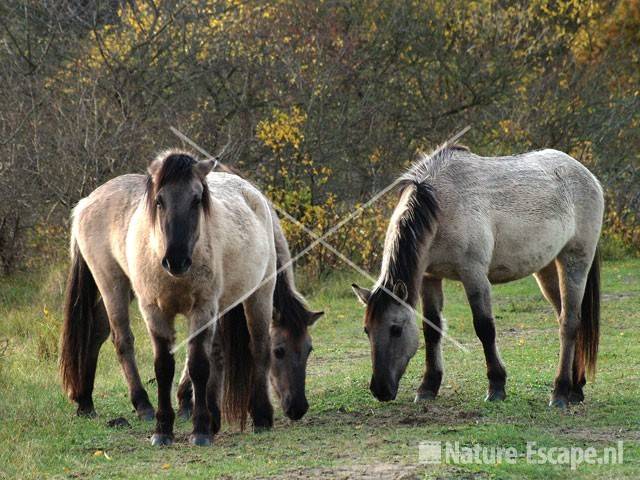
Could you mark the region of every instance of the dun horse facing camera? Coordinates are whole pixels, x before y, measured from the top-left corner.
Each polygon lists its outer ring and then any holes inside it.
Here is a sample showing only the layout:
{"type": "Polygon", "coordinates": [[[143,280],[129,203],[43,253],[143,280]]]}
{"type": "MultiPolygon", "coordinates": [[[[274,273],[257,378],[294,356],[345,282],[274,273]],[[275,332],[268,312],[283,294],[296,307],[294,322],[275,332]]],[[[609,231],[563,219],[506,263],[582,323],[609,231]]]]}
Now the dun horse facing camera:
{"type": "Polygon", "coordinates": [[[503,400],[505,396],[506,371],[498,352],[491,303],[491,284],[509,282],[534,274],[543,294],[555,309],[560,327],[560,359],[550,404],[561,408],[572,402],[582,402],[587,373],[594,376],[598,349],[600,296],[597,244],[600,235],[604,205],[602,189],[597,179],[578,161],[559,151],[545,150],[504,157],[481,158],[462,147],[446,147],[418,160],[400,180],[400,200],[391,218],[385,241],[381,273],[372,291],[353,285],[357,297],[366,305],[365,329],[370,341],[373,367],[370,388],[374,396],[381,401],[393,400],[407,365],[418,349],[418,332],[413,309],[422,298],[424,316],[428,321],[423,323],[426,346],[426,370],[415,401],[435,398],[443,377],[441,343],[443,324],[443,279],[462,281],[471,309],[475,331],[483,346],[489,383],[487,400],[503,400]]]}
{"type": "Polygon", "coordinates": [[[277,262],[271,213],[266,198],[249,183],[234,175],[219,173],[208,175],[214,165],[212,161],[197,161],[186,152],[170,151],[159,155],[149,166],[148,175],[123,175],[104,184],[80,202],[74,211],[71,244],[72,263],[69,280],[62,342],[61,367],[64,387],[82,412],[93,412],[92,391],[98,352],[111,327],[116,347],[126,375],[130,375],[131,397],[139,413],[152,409],[136,370],[127,372],[127,355],[133,355],[133,339],[129,328],[128,307],[133,289],[153,343],[155,372],[158,390],[158,407],[152,445],[167,445],[173,442],[174,413],[171,402],[171,390],[175,367],[172,349],[175,337],[173,322],[177,314],[185,314],[189,323],[187,370],[193,386],[193,430],[189,441],[196,445],[208,445],[220,427],[219,386],[209,380],[215,364],[212,353],[214,326],[210,323],[220,312],[241,298],[250,340],[245,358],[235,358],[233,368],[249,370],[233,377],[245,380],[234,386],[233,399],[250,411],[255,428],[270,427],[274,420],[267,387],[270,355],[269,329],[271,321],[277,262]]]}

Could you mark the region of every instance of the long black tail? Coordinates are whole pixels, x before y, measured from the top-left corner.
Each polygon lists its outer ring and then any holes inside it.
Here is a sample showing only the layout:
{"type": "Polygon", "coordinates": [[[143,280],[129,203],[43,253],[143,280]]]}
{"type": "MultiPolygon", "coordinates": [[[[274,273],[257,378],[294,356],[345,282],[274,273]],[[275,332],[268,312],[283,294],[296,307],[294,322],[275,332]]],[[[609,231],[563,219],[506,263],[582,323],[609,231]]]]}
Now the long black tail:
{"type": "Polygon", "coordinates": [[[581,323],[578,332],[575,355],[580,369],[584,372],[585,370],[591,381],[595,378],[599,339],[600,307],[600,253],[597,249],[592,265],[588,274],[586,286],[581,309],[581,323]]]}
{"type": "Polygon", "coordinates": [[[225,314],[218,323],[218,327],[223,347],[224,369],[224,382],[222,404],[222,413],[226,421],[230,423],[238,422],[242,431],[245,427],[250,405],[251,388],[253,379],[253,359],[250,346],[250,336],[243,307],[241,303],[225,314]]]}
{"type": "Polygon", "coordinates": [[[64,319],[61,340],[60,369],[63,387],[71,399],[75,401],[81,401],[80,396],[89,392],[83,392],[83,380],[85,376],[85,366],[92,364],[89,360],[91,345],[91,340],[94,336],[95,322],[95,308],[98,295],[98,289],[92,274],[76,243],[73,241],[71,264],[68,279],[66,293],[64,319]]]}

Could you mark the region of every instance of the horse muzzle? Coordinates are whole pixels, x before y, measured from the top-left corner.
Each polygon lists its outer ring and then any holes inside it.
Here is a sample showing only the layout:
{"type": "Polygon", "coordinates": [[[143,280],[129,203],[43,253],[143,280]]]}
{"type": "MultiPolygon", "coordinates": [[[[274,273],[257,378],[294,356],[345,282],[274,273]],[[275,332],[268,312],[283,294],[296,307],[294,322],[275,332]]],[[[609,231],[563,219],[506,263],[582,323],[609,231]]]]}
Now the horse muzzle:
{"type": "Polygon", "coordinates": [[[301,419],[306,413],[308,411],[309,405],[306,398],[302,398],[301,400],[283,402],[283,409],[286,416],[290,419],[296,421],[301,419]]]}
{"type": "Polygon", "coordinates": [[[395,400],[397,394],[398,386],[397,382],[393,382],[388,381],[384,382],[379,381],[374,374],[371,379],[370,386],[370,390],[376,399],[383,402],[395,400]]]}

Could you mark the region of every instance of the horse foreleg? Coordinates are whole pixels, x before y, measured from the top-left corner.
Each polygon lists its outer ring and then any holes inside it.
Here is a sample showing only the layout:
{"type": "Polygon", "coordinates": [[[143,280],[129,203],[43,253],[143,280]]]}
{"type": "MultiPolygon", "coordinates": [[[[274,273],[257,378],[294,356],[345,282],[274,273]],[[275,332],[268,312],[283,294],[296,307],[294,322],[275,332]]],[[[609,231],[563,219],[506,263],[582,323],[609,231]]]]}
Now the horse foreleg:
{"type": "Polygon", "coordinates": [[[219,397],[220,397],[221,383],[223,372],[223,361],[218,358],[221,353],[221,346],[214,341],[213,351],[210,357],[210,371],[209,380],[207,386],[207,406],[209,410],[211,418],[211,431],[212,435],[216,435],[220,431],[221,425],[221,415],[219,397]]]}
{"type": "Polygon", "coordinates": [[[260,289],[244,302],[244,307],[250,338],[251,351],[254,363],[253,376],[253,382],[251,387],[250,406],[250,413],[252,417],[255,429],[271,428],[273,424],[273,407],[270,401],[268,391],[268,377],[270,357],[270,340],[269,327],[272,317],[273,285],[271,284],[260,289]]]}
{"type": "Polygon", "coordinates": [[[441,333],[444,326],[444,321],[442,313],[444,298],[441,279],[431,279],[424,277],[421,291],[423,306],[423,315],[429,322],[423,321],[423,329],[426,346],[426,367],[422,382],[418,389],[415,401],[432,399],[437,396],[441,383],[443,375],[443,361],[441,347],[441,333]]]}
{"type": "Polygon", "coordinates": [[[192,414],[193,430],[190,436],[190,444],[204,446],[210,445],[212,440],[211,422],[211,414],[208,407],[208,384],[211,370],[210,363],[212,355],[213,329],[208,323],[216,314],[206,314],[201,312],[191,316],[190,332],[201,331],[195,335],[191,334],[188,344],[188,356],[187,361],[188,373],[191,380],[193,392],[193,410],[192,414]]]}
{"type": "Polygon", "coordinates": [[[171,401],[171,391],[175,369],[175,359],[171,351],[174,341],[175,335],[172,322],[173,318],[164,314],[154,304],[147,304],[141,299],[140,307],[148,330],[152,339],[154,358],[154,366],[158,395],[158,407],[156,413],[156,425],[155,432],[151,438],[151,444],[155,446],[171,445],[173,441],[173,427],[175,416],[171,401]]]}
{"type": "Polygon", "coordinates": [[[476,333],[482,344],[485,356],[489,386],[486,401],[502,400],[506,398],[505,386],[507,374],[499,354],[496,343],[496,333],[494,319],[492,315],[491,300],[491,284],[485,275],[472,275],[462,279],[466,294],[472,311],[474,328],[476,333]]]}
{"type": "MultiPolygon", "coordinates": [[[[223,371],[222,346],[220,343],[220,336],[216,333],[214,342],[213,351],[210,360],[210,371],[209,382],[207,388],[207,404],[212,417],[212,434],[215,435],[219,432],[221,425],[221,415],[219,407],[219,400],[220,388],[223,371]]],[[[189,376],[187,360],[185,364],[181,377],[177,393],[177,397],[179,404],[178,416],[185,420],[190,419],[193,408],[193,390],[191,380],[189,376]]]]}

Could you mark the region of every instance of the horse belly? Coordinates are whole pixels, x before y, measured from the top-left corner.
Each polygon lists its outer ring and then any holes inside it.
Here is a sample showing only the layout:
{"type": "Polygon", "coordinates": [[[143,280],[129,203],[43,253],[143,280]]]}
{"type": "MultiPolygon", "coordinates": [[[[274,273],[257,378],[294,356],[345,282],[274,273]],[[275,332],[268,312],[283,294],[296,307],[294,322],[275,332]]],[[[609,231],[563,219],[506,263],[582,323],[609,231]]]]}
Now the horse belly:
{"type": "Polygon", "coordinates": [[[495,229],[494,248],[488,271],[488,277],[491,283],[503,283],[523,278],[539,271],[553,261],[571,237],[573,229],[572,222],[560,220],[548,220],[540,223],[528,224],[523,221],[516,221],[508,226],[502,224],[495,229]]]}

